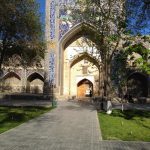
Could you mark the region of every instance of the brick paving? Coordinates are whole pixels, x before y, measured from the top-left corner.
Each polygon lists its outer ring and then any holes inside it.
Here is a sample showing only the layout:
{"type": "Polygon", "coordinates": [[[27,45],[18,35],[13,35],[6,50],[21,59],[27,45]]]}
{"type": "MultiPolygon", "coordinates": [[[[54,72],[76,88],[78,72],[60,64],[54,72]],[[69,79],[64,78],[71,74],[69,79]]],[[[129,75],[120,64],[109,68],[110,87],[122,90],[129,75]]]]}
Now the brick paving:
{"type": "Polygon", "coordinates": [[[59,102],[57,108],[39,117],[21,125],[4,133],[0,134],[0,150],[150,150],[150,142],[133,142],[111,141],[102,141],[101,134],[99,127],[96,110],[90,105],[74,102],[59,102]]]}

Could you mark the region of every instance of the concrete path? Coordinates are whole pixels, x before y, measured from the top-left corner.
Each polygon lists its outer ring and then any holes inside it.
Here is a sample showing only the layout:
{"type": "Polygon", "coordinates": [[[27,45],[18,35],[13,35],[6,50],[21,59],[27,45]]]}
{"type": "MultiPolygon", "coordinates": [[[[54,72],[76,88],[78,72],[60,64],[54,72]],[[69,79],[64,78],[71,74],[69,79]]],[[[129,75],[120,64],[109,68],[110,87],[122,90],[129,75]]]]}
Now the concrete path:
{"type": "Polygon", "coordinates": [[[101,141],[101,135],[100,131],[97,117],[97,113],[92,106],[75,102],[59,102],[58,107],[50,112],[45,114],[38,118],[32,120],[4,133],[0,135],[0,150],[135,150],[149,150],[150,143],[138,142],[125,142],[101,141]]]}

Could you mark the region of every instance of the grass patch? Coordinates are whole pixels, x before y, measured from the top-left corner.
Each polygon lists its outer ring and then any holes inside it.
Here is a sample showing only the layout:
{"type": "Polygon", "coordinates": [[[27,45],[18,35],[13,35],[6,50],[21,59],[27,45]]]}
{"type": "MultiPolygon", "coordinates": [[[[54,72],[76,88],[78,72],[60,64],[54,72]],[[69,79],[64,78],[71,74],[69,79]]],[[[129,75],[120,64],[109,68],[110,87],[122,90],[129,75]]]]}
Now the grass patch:
{"type": "Polygon", "coordinates": [[[98,115],[99,120],[101,128],[103,140],[116,140],[135,141],[145,141],[149,142],[150,140],[150,111],[132,110],[124,110],[123,112],[120,110],[113,110],[112,114],[110,115],[109,115],[104,112],[99,112],[98,115]]]}
{"type": "Polygon", "coordinates": [[[49,111],[53,108],[52,107],[48,108],[40,107],[0,107],[0,133],[4,132],[21,124],[29,120],[39,116],[40,115],[49,111]]]}

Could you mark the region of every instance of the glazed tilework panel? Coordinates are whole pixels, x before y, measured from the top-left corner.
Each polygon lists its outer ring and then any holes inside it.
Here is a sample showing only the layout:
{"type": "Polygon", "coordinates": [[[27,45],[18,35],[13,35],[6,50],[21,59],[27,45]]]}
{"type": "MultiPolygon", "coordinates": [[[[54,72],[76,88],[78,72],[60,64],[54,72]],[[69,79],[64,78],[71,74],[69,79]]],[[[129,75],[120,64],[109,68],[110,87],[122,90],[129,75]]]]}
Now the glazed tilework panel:
{"type": "Polygon", "coordinates": [[[70,9],[75,7],[75,1],[77,0],[51,0],[50,5],[50,39],[53,40],[55,39],[56,35],[55,36],[56,30],[56,6],[60,5],[59,6],[59,18],[58,16],[59,22],[59,40],[74,24],[74,22],[70,14],[69,13],[70,9]]]}
{"type": "Polygon", "coordinates": [[[51,0],[50,7],[50,38],[52,41],[55,37],[55,19],[56,11],[55,4],[55,0],[51,0]]]}
{"type": "Polygon", "coordinates": [[[71,28],[72,24],[71,22],[72,18],[67,14],[67,10],[65,9],[60,9],[59,12],[59,39],[71,28]]]}
{"type": "Polygon", "coordinates": [[[61,39],[64,34],[71,28],[76,24],[77,24],[77,21],[73,19],[71,15],[71,11],[76,8],[75,4],[75,0],[61,0],[59,10],[59,39],[61,39]]]}
{"type": "Polygon", "coordinates": [[[50,53],[49,56],[49,68],[50,76],[49,83],[54,85],[55,83],[55,54],[54,53],[50,53]]]}

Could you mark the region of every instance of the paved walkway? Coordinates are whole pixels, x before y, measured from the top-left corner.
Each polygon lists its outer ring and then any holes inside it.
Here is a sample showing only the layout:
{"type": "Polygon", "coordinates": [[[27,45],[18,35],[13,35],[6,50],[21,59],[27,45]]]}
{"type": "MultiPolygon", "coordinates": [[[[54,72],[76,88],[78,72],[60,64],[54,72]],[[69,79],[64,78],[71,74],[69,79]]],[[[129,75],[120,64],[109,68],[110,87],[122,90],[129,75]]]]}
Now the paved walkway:
{"type": "Polygon", "coordinates": [[[84,104],[72,102],[59,102],[58,107],[50,112],[45,114],[38,118],[32,120],[4,133],[0,135],[0,150],[135,150],[149,150],[150,143],[138,142],[134,142],[102,141],[101,139],[98,121],[97,117],[97,113],[92,106],[84,104]]]}

